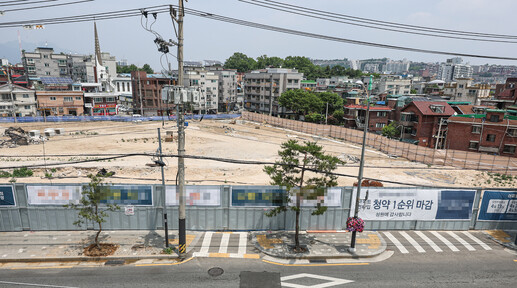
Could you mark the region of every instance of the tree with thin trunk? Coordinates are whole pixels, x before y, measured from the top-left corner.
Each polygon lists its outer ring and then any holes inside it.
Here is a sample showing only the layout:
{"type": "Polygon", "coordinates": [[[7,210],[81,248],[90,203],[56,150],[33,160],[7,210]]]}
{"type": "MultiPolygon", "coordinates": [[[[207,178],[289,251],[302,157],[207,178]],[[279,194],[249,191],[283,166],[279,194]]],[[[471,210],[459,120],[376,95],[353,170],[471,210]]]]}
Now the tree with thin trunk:
{"type": "MultiPolygon", "coordinates": [[[[289,206],[291,210],[295,211],[296,218],[295,239],[295,252],[303,252],[304,250],[300,245],[299,239],[300,221],[300,213],[301,201],[305,199],[310,200],[322,199],[326,192],[326,188],[337,186],[337,176],[332,174],[339,164],[345,163],[335,156],[327,155],[323,152],[323,148],[315,142],[304,142],[302,145],[295,140],[289,140],[281,145],[281,149],[277,154],[282,158],[272,166],[265,166],[264,171],[270,176],[272,185],[277,185],[286,189],[287,193],[286,198],[282,205],[266,212],[266,216],[271,217],[275,216],[282,212],[286,212],[289,206]],[[294,205],[289,205],[294,199],[294,205]]],[[[312,211],[312,215],[322,215],[328,208],[318,202],[316,210],[312,211]]]]}
{"type": "Polygon", "coordinates": [[[106,186],[103,185],[104,179],[112,175],[113,174],[108,173],[103,175],[99,174],[95,175],[91,174],[88,175],[90,182],[82,187],[82,196],[78,204],[72,203],[64,206],[78,211],[78,220],[73,223],[74,225],[81,226],[88,221],[90,221],[98,224],[98,229],[95,238],[95,244],[98,249],[100,249],[99,240],[99,236],[102,231],[102,223],[106,222],[108,215],[107,211],[116,211],[120,209],[119,205],[107,204],[101,206],[101,200],[106,198],[105,192],[106,186]]]}

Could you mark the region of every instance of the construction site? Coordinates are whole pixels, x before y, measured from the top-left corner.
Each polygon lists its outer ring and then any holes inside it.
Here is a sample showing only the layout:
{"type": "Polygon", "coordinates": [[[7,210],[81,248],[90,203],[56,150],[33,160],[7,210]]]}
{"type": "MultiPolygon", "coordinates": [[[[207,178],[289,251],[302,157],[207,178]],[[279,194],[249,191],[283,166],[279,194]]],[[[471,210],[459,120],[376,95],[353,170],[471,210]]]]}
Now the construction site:
{"type": "MultiPolygon", "coordinates": [[[[115,183],[156,184],[161,182],[161,168],[155,163],[158,153],[158,128],[160,128],[165,166],[165,184],[172,185],[176,184],[177,161],[177,128],[176,121],[106,122],[13,123],[3,124],[0,128],[1,139],[0,168],[1,172],[11,172],[16,168],[27,167],[34,172],[32,176],[21,178],[6,177],[0,178],[1,183],[68,183],[89,182],[87,175],[103,169],[114,172],[109,182],[115,183]]],[[[264,121],[249,121],[242,117],[237,119],[213,120],[190,120],[186,129],[186,155],[206,157],[223,158],[229,161],[198,159],[186,159],[186,185],[270,185],[270,180],[260,164],[243,164],[238,161],[273,162],[279,158],[277,154],[281,144],[289,139],[317,142],[328,153],[338,157],[345,162],[334,172],[339,173],[338,186],[352,186],[357,180],[362,145],[339,137],[320,136],[322,133],[300,132],[264,121]]],[[[413,150],[408,150],[406,155],[397,155],[388,149],[377,149],[366,147],[364,178],[380,181],[384,186],[483,187],[515,187],[514,178],[501,172],[479,169],[474,165],[459,167],[453,162],[431,162],[413,157],[413,150]]],[[[354,130],[358,136],[363,132],[354,130]]]]}

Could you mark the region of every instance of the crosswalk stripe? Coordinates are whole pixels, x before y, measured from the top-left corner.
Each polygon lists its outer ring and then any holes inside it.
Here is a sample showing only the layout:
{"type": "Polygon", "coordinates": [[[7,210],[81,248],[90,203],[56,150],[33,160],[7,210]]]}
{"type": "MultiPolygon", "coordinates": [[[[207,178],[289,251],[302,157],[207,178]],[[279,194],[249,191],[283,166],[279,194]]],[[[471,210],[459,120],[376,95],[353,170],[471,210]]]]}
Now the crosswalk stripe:
{"type": "Polygon", "coordinates": [[[219,253],[227,253],[227,252],[229,241],[231,234],[227,233],[223,233],[222,236],[221,242],[220,244],[219,253]]]}
{"type": "Polygon", "coordinates": [[[451,231],[447,231],[448,234],[459,242],[464,246],[470,251],[474,251],[477,250],[473,247],[467,242],[460,237],[458,235],[451,231]]]}
{"type": "Polygon", "coordinates": [[[413,239],[410,235],[403,231],[399,232],[403,237],[407,239],[410,244],[412,244],[419,253],[425,253],[426,251],[413,239]]]}
{"type": "Polygon", "coordinates": [[[389,232],[383,232],[390,240],[399,250],[401,253],[405,254],[409,253],[407,249],[389,232]]]}
{"type": "Polygon", "coordinates": [[[205,232],[205,236],[203,240],[201,249],[200,249],[199,253],[208,253],[212,237],[213,233],[214,232],[205,232]]]}
{"type": "Polygon", "coordinates": [[[432,247],[435,251],[436,252],[443,252],[443,250],[437,245],[428,237],[423,233],[420,231],[415,231],[415,233],[425,241],[426,241],[428,245],[432,247]]]}
{"type": "Polygon", "coordinates": [[[431,231],[432,234],[449,247],[452,251],[457,252],[460,250],[457,248],[449,241],[437,232],[435,231],[431,231]]]}
{"type": "Polygon", "coordinates": [[[472,240],[474,241],[479,245],[486,250],[491,250],[493,249],[486,244],[474,236],[470,233],[466,231],[461,232],[472,240]]]}
{"type": "Polygon", "coordinates": [[[238,250],[237,254],[242,255],[243,255],[246,253],[247,239],[247,233],[245,232],[239,232],[239,243],[238,250]]]}

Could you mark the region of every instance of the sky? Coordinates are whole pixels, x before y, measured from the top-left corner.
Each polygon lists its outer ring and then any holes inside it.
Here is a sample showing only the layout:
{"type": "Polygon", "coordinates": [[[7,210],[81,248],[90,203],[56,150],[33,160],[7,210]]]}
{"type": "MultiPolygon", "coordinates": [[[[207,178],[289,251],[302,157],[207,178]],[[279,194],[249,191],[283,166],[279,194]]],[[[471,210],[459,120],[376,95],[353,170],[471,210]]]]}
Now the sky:
{"type": "MultiPolygon", "coordinates": [[[[217,60],[223,62],[235,52],[240,52],[254,58],[264,55],[284,58],[288,56],[304,56],[315,59],[352,59],[387,58],[398,60],[405,58],[412,61],[433,62],[442,62],[455,56],[428,54],[369,47],[290,35],[227,23],[186,14],[184,28],[184,59],[188,61],[217,60]]],[[[438,28],[512,35],[516,34],[512,20],[517,9],[517,1],[512,0],[313,0],[276,0],[285,3],[359,17],[438,28]]],[[[498,43],[438,38],[384,31],[309,18],[257,6],[235,0],[190,0],[184,3],[186,7],[214,14],[270,25],[313,33],[356,40],[416,48],[474,54],[515,57],[517,43],[498,43]]],[[[18,35],[19,31],[23,50],[30,51],[39,46],[53,47],[57,53],[94,54],[94,34],[92,21],[68,24],[46,25],[44,29],[30,30],[22,28],[0,28],[0,58],[6,58],[15,63],[20,61],[18,35]]],[[[153,41],[156,37],[141,26],[141,16],[119,19],[97,21],[101,50],[135,65],[150,64],[157,72],[167,65],[167,61],[157,49],[153,41]]],[[[31,10],[6,12],[0,18],[0,23],[15,21],[92,14],[129,9],[143,8],[158,5],[178,4],[178,0],[95,0],[95,1],[65,6],[31,10]]],[[[170,16],[164,13],[159,15],[152,28],[165,39],[174,39],[175,35],[170,16]]],[[[517,65],[517,61],[483,59],[463,57],[464,61],[474,65],[487,64],[517,65]]],[[[47,3],[31,4],[26,7],[57,3],[73,2],[78,0],[59,0],[47,3]]],[[[1,6],[4,1],[0,1],[0,10],[25,7],[19,6],[1,6]]],[[[173,67],[177,67],[177,59],[169,55],[168,59],[173,67]]],[[[171,53],[176,55],[176,47],[171,47],[171,53]]]]}

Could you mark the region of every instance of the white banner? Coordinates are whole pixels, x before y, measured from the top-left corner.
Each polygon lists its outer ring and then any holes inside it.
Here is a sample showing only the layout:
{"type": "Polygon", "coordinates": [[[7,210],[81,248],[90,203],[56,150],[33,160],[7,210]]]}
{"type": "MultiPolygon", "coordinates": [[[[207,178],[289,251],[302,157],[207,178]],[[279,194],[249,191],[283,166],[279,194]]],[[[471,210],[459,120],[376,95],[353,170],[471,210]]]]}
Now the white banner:
{"type": "MultiPolygon", "coordinates": [[[[434,189],[419,190],[415,189],[382,189],[370,187],[362,187],[361,192],[359,210],[358,216],[364,220],[436,220],[440,190],[434,189]],[[369,194],[365,202],[364,200],[367,194],[369,194]]],[[[356,194],[357,188],[354,188],[350,215],[353,216],[355,210],[356,194]]]]}
{"type": "MultiPolygon", "coordinates": [[[[341,207],[341,192],[342,188],[336,187],[329,188],[323,189],[325,195],[316,196],[315,199],[303,199],[303,195],[300,203],[302,207],[315,207],[319,204],[326,207],[341,207]]],[[[296,194],[299,189],[293,188],[291,200],[288,206],[296,206],[296,194]]],[[[313,194],[313,191],[309,192],[313,194]]]]}
{"type": "Polygon", "coordinates": [[[26,188],[27,189],[28,203],[30,205],[64,205],[72,203],[78,204],[81,197],[82,186],[78,185],[60,186],[27,185],[26,188]]]}
{"type": "MultiPolygon", "coordinates": [[[[220,191],[220,186],[186,186],[186,205],[193,206],[221,206],[220,191]]],[[[176,193],[176,186],[166,186],[166,206],[175,206],[179,205],[179,194],[176,193]]]]}

